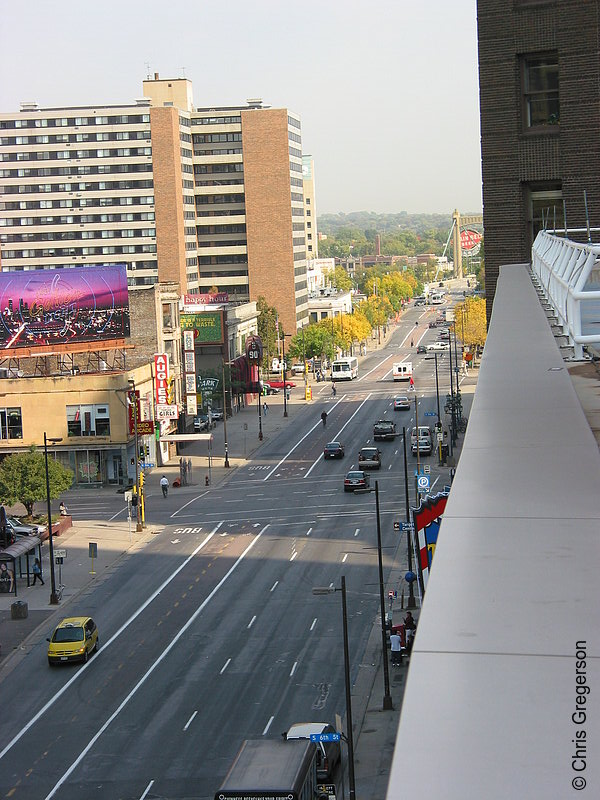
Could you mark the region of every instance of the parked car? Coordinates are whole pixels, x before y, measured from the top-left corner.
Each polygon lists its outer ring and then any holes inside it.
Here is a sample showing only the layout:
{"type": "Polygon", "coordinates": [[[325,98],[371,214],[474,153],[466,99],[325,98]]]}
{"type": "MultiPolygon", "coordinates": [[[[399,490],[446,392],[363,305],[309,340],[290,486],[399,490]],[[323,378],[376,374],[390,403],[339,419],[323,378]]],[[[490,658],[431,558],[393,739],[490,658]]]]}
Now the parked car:
{"type": "Polygon", "coordinates": [[[63,663],[71,661],[80,661],[87,662],[90,654],[97,651],[99,644],[97,626],[91,617],[70,617],[62,620],[55,629],[51,637],[47,639],[49,643],[48,650],[48,662],[52,666],[58,663],[63,663]]]}
{"type": "Polygon", "coordinates": [[[339,442],[330,442],[325,445],[323,454],[325,460],[333,458],[343,458],[345,453],[344,446],[339,442]]]}
{"type": "Polygon", "coordinates": [[[305,370],[304,369],[304,365],[305,364],[302,363],[298,364],[294,364],[292,367],[292,373],[294,374],[298,374],[303,375],[305,370]]]}
{"type": "MultiPolygon", "coordinates": [[[[321,781],[329,781],[332,777],[338,764],[340,763],[341,757],[340,741],[317,742],[317,779],[321,781]]],[[[331,734],[336,732],[335,726],[325,723],[307,722],[293,724],[283,736],[287,739],[310,739],[311,734],[331,734]]]]}
{"type": "Polygon", "coordinates": [[[394,402],[393,404],[394,410],[405,410],[410,409],[411,405],[409,398],[406,396],[398,396],[394,398],[394,402]]]}
{"type": "Polygon", "coordinates": [[[362,447],[358,455],[358,465],[360,469],[381,469],[381,453],[377,447],[362,447]]]}
{"type": "Polygon", "coordinates": [[[211,416],[213,421],[219,421],[223,420],[223,410],[221,409],[211,409],[211,416]]]}
{"type": "Polygon", "coordinates": [[[6,528],[15,535],[27,536],[30,535],[37,535],[40,531],[40,526],[25,523],[13,516],[6,515],[6,528]]]}
{"type": "Polygon", "coordinates": [[[396,433],[396,427],[395,422],[388,420],[379,420],[374,424],[373,433],[373,437],[375,441],[380,440],[394,440],[396,433]]]}
{"type": "Polygon", "coordinates": [[[449,342],[441,341],[437,341],[427,345],[427,351],[446,351],[450,349],[450,345],[449,342]]]}
{"type": "Polygon", "coordinates": [[[370,484],[370,476],[362,470],[351,470],[346,475],[344,481],[344,491],[347,492],[354,491],[357,489],[361,489],[368,488],[370,484]]]}
{"type": "Polygon", "coordinates": [[[421,344],[417,346],[417,351],[416,349],[417,354],[421,353],[425,353],[427,352],[427,348],[425,345],[421,344]]]}
{"type": "Polygon", "coordinates": [[[195,432],[201,432],[207,430],[209,425],[208,416],[204,414],[194,417],[194,428],[195,432]]]}

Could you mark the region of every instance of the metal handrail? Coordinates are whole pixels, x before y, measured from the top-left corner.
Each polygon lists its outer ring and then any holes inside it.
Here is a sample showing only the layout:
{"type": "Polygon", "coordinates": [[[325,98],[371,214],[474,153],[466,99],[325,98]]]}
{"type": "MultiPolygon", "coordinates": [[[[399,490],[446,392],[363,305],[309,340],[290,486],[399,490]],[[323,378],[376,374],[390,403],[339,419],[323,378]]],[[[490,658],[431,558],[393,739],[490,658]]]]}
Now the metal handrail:
{"type": "MultiPolygon", "coordinates": [[[[551,234],[545,231],[539,231],[532,249],[532,269],[544,291],[545,298],[555,313],[564,335],[566,335],[577,359],[584,359],[584,346],[589,345],[600,345],[600,329],[596,332],[586,330],[585,311],[589,304],[597,302],[600,309],[600,245],[580,243],[551,234]],[[594,272],[598,273],[594,281],[590,282],[594,272]]],[[[597,322],[599,318],[595,312],[593,318],[597,322]]]]}

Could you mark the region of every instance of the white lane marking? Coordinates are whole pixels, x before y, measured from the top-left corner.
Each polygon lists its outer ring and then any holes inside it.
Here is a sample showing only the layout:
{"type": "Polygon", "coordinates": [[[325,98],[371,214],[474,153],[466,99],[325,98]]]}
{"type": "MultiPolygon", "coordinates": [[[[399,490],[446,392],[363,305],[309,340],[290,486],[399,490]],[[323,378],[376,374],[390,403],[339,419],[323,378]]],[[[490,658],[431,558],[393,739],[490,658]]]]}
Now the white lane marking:
{"type": "MultiPolygon", "coordinates": [[[[112,723],[154,671],[167,656],[198,617],[250,551],[258,542],[270,524],[266,524],[243,552],[175,636],[157,659],[141,678],[113,713],[106,721],[92,738],[76,759],[55,785],[44,800],[50,800],[70,776],[105,731],[112,723]]],[[[79,674],[81,674],[86,665],[80,669],[79,674]]],[[[55,697],[55,698],[62,694],[62,689],[55,697]]],[[[102,653],[106,646],[98,652],[102,653]]],[[[92,659],[88,664],[94,663],[92,659]]]]}
{"type": "MultiPolygon", "coordinates": [[[[369,393],[354,413],[346,422],[339,431],[333,441],[337,441],[340,435],[343,431],[360,411],[365,404],[369,399],[373,393],[369,393]]],[[[322,459],[320,455],[307,471],[303,477],[305,478],[309,476],[312,471],[322,459]]]]}
{"type": "MultiPolygon", "coordinates": [[[[267,481],[278,469],[291,454],[312,432],[322,424],[321,422],[317,422],[284,456],[266,476],[262,481],[267,481]]],[[[328,413],[329,413],[341,403],[345,396],[344,395],[332,406],[328,413]]]]}
{"type": "Polygon", "coordinates": [[[254,623],[257,617],[254,615],[247,626],[247,629],[250,629],[254,623]]]}
{"type": "Polygon", "coordinates": [[[297,553],[298,552],[294,551],[291,556],[290,561],[294,561],[297,556],[297,553]]]}
{"type": "Polygon", "coordinates": [[[440,477],[439,474],[429,488],[433,489],[438,481],[440,477]]]}
{"type": "Polygon", "coordinates": [[[263,736],[266,735],[274,719],[274,716],[271,716],[262,734],[263,736]]]}
{"type": "Polygon", "coordinates": [[[223,673],[231,662],[231,658],[228,658],[221,670],[220,669],[220,674],[224,674],[223,673]]]}
{"type": "Polygon", "coordinates": [[[343,559],[342,558],[342,563],[343,563],[347,560],[348,554],[349,553],[345,553],[343,559]]]}
{"type": "Polygon", "coordinates": [[[309,630],[312,631],[314,629],[317,622],[317,618],[314,618],[314,619],[311,625],[309,630]]]}
{"type": "Polygon", "coordinates": [[[154,782],[154,779],[149,782],[149,783],[142,795],[141,794],[140,800],[144,800],[146,797],[154,782]]]}
{"type": "Polygon", "coordinates": [[[0,753],[0,761],[12,747],[70,687],[73,683],[79,679],[85,672],[107,649],[151,603],[161,592],[185,567],[210,540],[224,522],[220,521],[204,540],[158,588],[109,639],[96,654],[93,659],[84,664],[80,668],[66,684],[57,692],[52,697],[12,739],[0,753]]]}
{"type": "Polygon", "coordinates": [[[207,492],[203,492],[203,493],[194,498],[187,503],[182,506],[181,507],[181,508],[176,510],[171,516],[171,518],[173,518],[181,511],[182,511],[188,506],[192,503],[204,497],[209,493],[207,492]]]}
{"type": "Polygon", "coordinates": [[[358,527],[355,531],[354,535],[355,537],[358,536],[360,530],[358,527]]]}
{"type": "Polygon", "coordinates": [[[308,536],[310,535],[312,531],[312,527],[310,527],[306,533],[307,537],[308,536]]]}
{"type": "Polygon", "coordinates": [[[280,581],[276,581],[273,585],[270,590],[270,592],[273,592],[277,586],[279,582],[280,581]]]}
{"type": "Polygon", "coordinates": [[[185,731],[187,730],[194,719],[198,712],[199,711],[194,711],[193,713],[187,722],[183,729],[185,731]]]}
{"type": "Polygon", "coordinates": [[[294,675],[298,662],[294,662],[294,663],[289,676],[291,677],[294,675]]]}
{"type": "Polygon", "coordinates": [[[111,517],[110,517],[108,521],[112,521],[121,514],[125,512],[127,510],[127,506],[126,506],[123,508],[111,517]]]}

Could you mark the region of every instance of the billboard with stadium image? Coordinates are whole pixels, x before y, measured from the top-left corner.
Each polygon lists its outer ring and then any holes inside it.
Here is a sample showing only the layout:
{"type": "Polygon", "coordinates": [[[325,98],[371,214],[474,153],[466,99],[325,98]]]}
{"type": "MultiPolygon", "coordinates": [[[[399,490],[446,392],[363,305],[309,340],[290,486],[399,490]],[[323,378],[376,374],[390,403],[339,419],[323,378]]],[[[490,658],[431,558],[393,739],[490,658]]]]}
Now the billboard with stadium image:
{"type": "Polygon", "coordinates": [[[52,350],[84,349],[85,342],[100,348],[119,346],[130,334],[130,320],[126,268],[123,264],[53,270],[36,270],[21,272],[0,272],[0,353],[5,356],[16,355],[39,348],[52,352],[52,350]]]}

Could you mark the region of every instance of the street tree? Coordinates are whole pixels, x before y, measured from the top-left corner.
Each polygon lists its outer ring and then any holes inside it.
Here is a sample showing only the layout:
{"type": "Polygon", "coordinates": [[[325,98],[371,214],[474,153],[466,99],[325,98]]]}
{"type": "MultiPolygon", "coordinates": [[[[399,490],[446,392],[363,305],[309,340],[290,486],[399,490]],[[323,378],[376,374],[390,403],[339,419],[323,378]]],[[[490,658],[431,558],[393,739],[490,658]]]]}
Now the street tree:
{"type": "Polygon", "coordinates": [[[484,298],[474,297],[467,297],[464,301],[456,305],[454,310],[455,314],[455,323],[457,334],[460,338],[463,338],[463,344],[473,347],[481,347],[485,344],[487,333],[486,310],[486,304],[484,298]]]}
{"type": "MultiPolygon", "coordinates": [[[[270,366],[271,359],[278,355],[277,326],[278,314],[276,308],[268,304],[264,296],[260,295],[257,299],[257,314],[258,312],[257,326],[258,334],[261,339],[263,346],[263,362],[270,366]]],[[[282,336],[283,332],[281,324],[279,324],[279,335],[282,336]]]]}
{"type": "MultiPolygon", "coordinates": [[[[0,465],[0,496],[4,505],[11,506],[18,502],[22,503],[26,510],[28,515],[32,516],[35,502],[46,499],[46,478],[44,453],[32,446],[28,452],[8,455],[0,465]]],[[[52,458],[48,458],[48,471],[50,491],[50,498],[55,499],[72,486],[73,472],[65,467],[58,461],[52,458]]]]}

